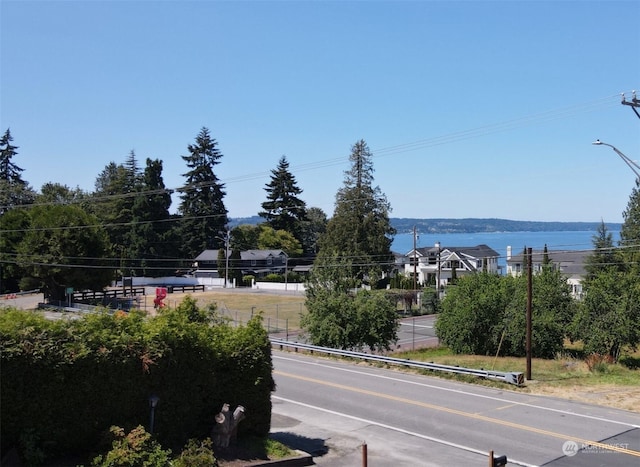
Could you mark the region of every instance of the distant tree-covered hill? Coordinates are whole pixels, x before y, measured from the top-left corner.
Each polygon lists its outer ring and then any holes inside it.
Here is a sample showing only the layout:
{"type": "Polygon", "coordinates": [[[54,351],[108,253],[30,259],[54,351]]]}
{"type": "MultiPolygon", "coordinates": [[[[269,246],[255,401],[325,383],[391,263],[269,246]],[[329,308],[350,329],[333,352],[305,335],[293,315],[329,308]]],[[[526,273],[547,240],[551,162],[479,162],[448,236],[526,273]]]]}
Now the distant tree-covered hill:
{"type": "MultiPolygon", "coordinates": [[[[391,218],[391,223],[398,233],[408,233],[413,231],[414,227],[421,233],[467,233],[490,232],[512,232],[561,231],[596,231],[601,222],[553,222],[531,221],[519,221],[491,218],[435,219],[391,218]]],[[[616,223],[605,223],[608,229],[614,231],[620,230],[622,224],[616,223]]]]}
{"type": "MultiPolygon", "coordinates": [[[[414,228],[421,233],[468,233],[491,232],[530,232],[543,231],[547,232],[556,231],[596,231],[601,222],[554,222],[532,221],[520,221],[492,218],[468,218],[456,219],[440,218],[428,219],[406,218],[390,218],[391,225],[400,233],[411,233],[414,228]]],[[[232,227],[243,224],[255,225],[264,221],[263,217],[257,216],[230,219],[230,226],[232,227]]],[[[607,228],[611,231],[619,231],[622,224],[618,223],[606,223],[607,228]]]]}

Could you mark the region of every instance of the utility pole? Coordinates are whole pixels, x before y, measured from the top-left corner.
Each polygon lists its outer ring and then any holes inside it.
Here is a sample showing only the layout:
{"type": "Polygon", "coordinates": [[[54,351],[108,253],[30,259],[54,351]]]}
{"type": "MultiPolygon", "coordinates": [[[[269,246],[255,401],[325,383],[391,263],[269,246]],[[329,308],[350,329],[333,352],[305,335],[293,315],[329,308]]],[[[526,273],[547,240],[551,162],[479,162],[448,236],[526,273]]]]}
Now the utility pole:
{"type": "Polygon", "coordinates": [[[640,118],[640,113],[635,109],[640,108],[640,100],[638,99],[637,99],[635,90],[633,91],[632,92],[632,96],[631,101],[627,101],[625,98],[624,92],[622,95],[622,99],[621,104],[630,106],[636,115],[640,118]]]}
{"type": "Polygon", "coordinates": [[[526,248],[527,264],[527,296],[526,319],[526,376],[527,380],[532,380],[531,368],[532,340],[532,248],[526,248]]]}
{"type": "Polygon", "coordinates": [[[416,232],[416,228],[414,225],[413,232],[413,255],[414,271],[413,276],[414,290],[414,294],[416,294],[416,301],[417,299],[417,250],[416,252],[417,245],[416,232]]]}
{"type": "Polygon", "coordinates": [[[228,229],[224,232],[220,231],[219,233],[224,235],[224,238],[217,236],[216,238],[220,239],[220,240],[224,241],[225,249],[225,277],[224,288],[228,288],[228,281],[229,259],[230,234],[230,230],[228,229]]]}

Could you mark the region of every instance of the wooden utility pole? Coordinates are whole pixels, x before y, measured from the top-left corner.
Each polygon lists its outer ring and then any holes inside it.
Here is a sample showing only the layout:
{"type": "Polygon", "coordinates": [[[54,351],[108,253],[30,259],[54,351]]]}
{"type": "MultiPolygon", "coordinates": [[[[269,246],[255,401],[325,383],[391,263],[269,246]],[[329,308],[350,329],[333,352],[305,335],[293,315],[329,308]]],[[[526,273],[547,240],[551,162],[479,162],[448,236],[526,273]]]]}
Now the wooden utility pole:
{"type": "Polygon", "coordinates": [[[417,299],[417,250],[416,252],[417,245],[416,232],[416,228],[414,225],[413,232],[413,255],[414,271],[413,276],[414,294],[416,294],[416,301],[417,299]]]}
{"type": "Polygon", "coordinates": [[[527,262],[527,296],[526,319],[526,380],[532,380],[531,367],[532,341],[532,248],[527,248],[526,252],[527,262]]]}

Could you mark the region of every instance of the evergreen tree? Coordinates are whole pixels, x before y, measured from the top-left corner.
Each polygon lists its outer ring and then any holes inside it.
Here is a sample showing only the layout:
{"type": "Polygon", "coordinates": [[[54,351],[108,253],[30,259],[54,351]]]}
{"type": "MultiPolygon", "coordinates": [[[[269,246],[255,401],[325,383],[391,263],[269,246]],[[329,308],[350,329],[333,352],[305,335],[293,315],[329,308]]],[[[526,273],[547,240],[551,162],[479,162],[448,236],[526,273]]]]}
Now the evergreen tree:
{"type": "Polygon", "coordinates": [[[289,170],[289,164],[285,156],[281,156],[277,169],[272,170],[271,182],[266,185],[267,200],[261,204],[263,211],[258,214],[265,219],[267,224],[275,230],[284,230],[292,234],[297,240],[302,241],[302,224],[306,219],[306,204],[298,197],[303,191],[297,186],[295,178],[289,170]]]}
{"type": "Polygon", "coordinates": [[[131,151],[124,164],[109,163],[97,178],[95,183],[94,202],[91,210],[100,220],[107,230],[111,245],[111,255],[120,257],[122,270],[116,273],[116,276],[132,275],[132,268],[136,266],[133,260],[137,257],[130,242],[131,232],[131,224],[133,216],[133,205],[141,184],[141,177],[134,151],[131,151]]]}
{"type": "Polygon", "coordinates": [[[599,273],[611,268],[618,269],[621,265],[618,251],[614,246],[612,233],[608,231],[604,221],[601,221],[596,234],[592,237],[592,241],[594,249],[592,254],[587,257],[585,267],[587,274],[584,283],[586,284],[595,277],[599,273]]]}
{"type": "Polygon", "coordinates": [[[372,155],[364,140],[360,140],[354,145],[350,156],[351,168],[345,172],[344,186],[337,192],[334,215],[327,224],[326,232],[320,239],[320,250],[318,256],[352,258],[352,266],[348,273],[363,283],[376,284],[383,274],[391,269],[394,263],[391,248],[392,238],[396,230],[391,226],[389,215],[391,208],[386,198],[379,188],[374,186],[372,155]]]}
{"type": "Polygon", "coordinates": [[[182,176],[186,177],[186,184],[181,190],[181,203],[178,209],[183,217],[180,228],[183,241],[183,254],[185,258],[194,258],[205,249],[217,249],[223,246],[224,241],[220,239],[220,232],[225,231],[228,223],[228,212],[224,204],[224,185],[220,182],[213,169],[220,161],[222,155],[217,146],[216,140],[212,138],[208,129],[203,127],[197,136],[194,144],[188,146],[189,155],[181,156],[190,170],[182,176]]]}
{"type": "Polygon", "coordinates": [[[640,181],[636,179],[636,185],[633,189],[626,208],[623,214],[624,221],[621,228],[619,245],[623,248],[623,253],[627,262],[632,264],[640,261],[640,181]]]}
{"type": "Polygon", "coordinates": [[[89,195],[81,189],[77,187],[74,189],[69,188],[68,186],[57,183],[52,183],[50,182],[43,185],[35,201],[39,204],[47,203],[54,204],[82,204],[84,208],[89,206],[89,195]]]}
{"type": "Polygon", "coordinates": [[[12,184],[16,184],[25,185],[26,182],[22,180],[21,174],[24,170],[16,165],[11,159],[18,154],[17,151],[18,147],[11,144],[13,138],[11,135],[10,130],[8,128],[0,140],[0,179],[5,180],[12,184]]]}
{"type": "Polygon", "coordinates": [[[136,264],[135,275],[153,276],[155,277],[173,274],[177,268],[176,260],[179,254],[171,248],[170,236],[172,232],[169,209],[171,205],[171,190],[166,190],[162,176],[162,161],[147,158],[146,165],[137,194],[132,207],[132,215],[128,241],[130,253],[136,264]]]}
{"type": "Polygon", "coordinates": [[[13,138],[8,128],[0,140],[0,215],[4,214],[7,210],[17,206],[29,204],[33,203],[36,194],[22,178],[21,173],[23,169],[17,166],[12,160],[17,154],[18,147],[11,144],[13,138]]]}

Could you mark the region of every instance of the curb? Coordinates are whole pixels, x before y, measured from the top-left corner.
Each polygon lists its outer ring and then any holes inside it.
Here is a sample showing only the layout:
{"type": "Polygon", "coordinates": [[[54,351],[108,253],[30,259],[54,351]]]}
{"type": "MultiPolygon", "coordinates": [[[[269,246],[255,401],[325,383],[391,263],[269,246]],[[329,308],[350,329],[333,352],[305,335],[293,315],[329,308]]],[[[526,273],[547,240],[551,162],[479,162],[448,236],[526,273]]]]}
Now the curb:
{"type": "Polygon", "coordinates": [[[313,458],[311,455],[303,451],[296,450],[297,455],[293,457],[289,457],[284,459],[273,460],[267,461],[259,461],[254,463],[246,464],[246,467],[260,467],[264,466],[275,467],[273,466],[282,467],[303,467],[307,466],[314,465],[313,458]]]}

